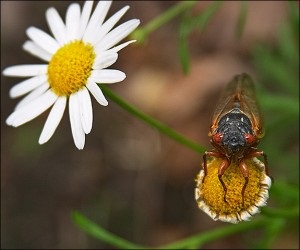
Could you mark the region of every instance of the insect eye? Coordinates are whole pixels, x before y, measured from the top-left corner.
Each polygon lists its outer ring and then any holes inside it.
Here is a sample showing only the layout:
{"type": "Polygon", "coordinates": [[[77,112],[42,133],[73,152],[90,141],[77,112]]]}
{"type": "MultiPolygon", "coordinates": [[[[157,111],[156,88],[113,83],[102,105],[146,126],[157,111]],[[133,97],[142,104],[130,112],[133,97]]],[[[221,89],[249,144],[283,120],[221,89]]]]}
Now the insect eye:
{"type": "Polygon", "coordinates": [[[221,142],[223,138],[223,134],[222,133],[218,133],[214,135],[213,138],[212,138],[215,143],[220,143],[221,142]]]}
{"type": "Polygon", "coordinates": [[[255,140],[254,136],[250,134],[245,134],[244,137],[246,141],[248,144],[252,144],[255,140]]]}

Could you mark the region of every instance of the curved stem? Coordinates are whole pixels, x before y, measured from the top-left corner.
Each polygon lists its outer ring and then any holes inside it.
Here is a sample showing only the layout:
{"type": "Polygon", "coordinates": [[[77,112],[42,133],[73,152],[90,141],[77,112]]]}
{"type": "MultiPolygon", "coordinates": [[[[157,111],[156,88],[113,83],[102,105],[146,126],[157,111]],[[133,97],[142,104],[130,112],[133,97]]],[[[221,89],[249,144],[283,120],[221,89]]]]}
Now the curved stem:
{"type": "Polygon", "coordinates": [[[199,249],[205,244],[209,242],[229,236],[243,231],[247,231],[255,228],[259,228],[267,224],[266,219],[259,219],[249,222],[245,222],[234,225],[230,225],[219,228],[214,229],[210,231],[202,232],[200,233],[184,239],[177,242],[175,242],[165,245],[159,247],[159,249],[185,249],[188,247],[192,247],[192,246],[197,249],[199,249]]]}
{"type": "Polygon", "coordinates": [[[75,224],[76,224],[83,230],[90,235],[94,237],[99,240],[121,249],[145,249],[143,246],[130,242],[111,233],[107,231],[84,216],[79,212],[77,211],[72,211],[71,213],[71,217],[75,224]]]}
{"type": "Polygon", "coordinates": [[[163,13],[152,20],[143,27],[141,28],[136,29],[131,35],[131,39],[136,40],[140,43],[143,43],[147,38],[150,33],[153,32],[183,12],[191,8],[199,2],[196,1],[182,1],[167,10],[163,13]]]}
{"type": "Polygon", "coordinates": [[[151,126],[155,128],[160,132],[166,135],[172,139],[193,150],[201,154],[205,153],[205,148],[190,140],[186,138],[186,137],[175,131],[166,125],[153,118],[149,116],[144,113],[126,102],[107,87],[102,85],[101,86],[101,90],[103,91],[104,95],[108,97],[117,104],[124,109],[130,113],[151,126]]]}

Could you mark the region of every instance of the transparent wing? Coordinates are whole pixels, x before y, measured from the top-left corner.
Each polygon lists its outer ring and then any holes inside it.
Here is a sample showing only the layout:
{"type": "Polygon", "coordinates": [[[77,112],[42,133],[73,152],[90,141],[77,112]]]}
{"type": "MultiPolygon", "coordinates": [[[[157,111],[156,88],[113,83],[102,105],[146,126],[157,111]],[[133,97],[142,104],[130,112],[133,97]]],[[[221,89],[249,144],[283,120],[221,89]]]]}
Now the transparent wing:
{"type": "Polygon", "coordinates": [[[234,77],[234,79],[227,85],[222,93],[218,102],[214,113],[212,117],[212,123],[210,133],[211,136],[215,131],[222,116],[226,114],[234,108],[239,108],[251,121],[254,134],[259,138],[263,137],[264,133],[262,121],[262,116],[260,110],[258,106],[254,88],[254,84],[251,78],[246,74],[242,74],[234,77]]]}

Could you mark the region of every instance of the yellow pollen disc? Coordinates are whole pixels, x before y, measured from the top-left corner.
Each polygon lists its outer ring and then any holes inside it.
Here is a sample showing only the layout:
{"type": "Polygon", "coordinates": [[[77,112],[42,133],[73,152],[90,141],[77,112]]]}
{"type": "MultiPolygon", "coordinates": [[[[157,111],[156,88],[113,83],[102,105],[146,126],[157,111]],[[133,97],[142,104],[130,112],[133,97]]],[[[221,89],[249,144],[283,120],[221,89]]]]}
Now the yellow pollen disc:
{"type": "Polygon", "coordinates": [[[93,63],[96,56],[92,45],[86,44],[82,41],[77,40],[69,43],[60,48],[53,56],[50,61],[48,67],[48,81],[53,91],[59,96],[69,96],[82,88],[87,84],[87,80],[91,73],[93,63]]]}
{"type": "Polygon", "coordinates": [[[222,178],[227,189],[226,198],[227,203],[224,200],[225,193],[222,185],[218,177],[218,170],[222,160],[220,159],[214,158],[208,163],[207,167],[208,173],[201,188],[202,195],[202,199],[212,211],[219,215],[231,215],[243,211],[252,206],[254,206],[259,203],[260,198],[260,193],[262,189],[261,181],[265,176],[264,172],[255,165],[252,159],[246,161],[247,166],[249,173],[249,179],[244,194],[244,205],[243,202],[242,191],[245,181],[245,179],[236,163],[232,163],[226,170],[222,178]]]}

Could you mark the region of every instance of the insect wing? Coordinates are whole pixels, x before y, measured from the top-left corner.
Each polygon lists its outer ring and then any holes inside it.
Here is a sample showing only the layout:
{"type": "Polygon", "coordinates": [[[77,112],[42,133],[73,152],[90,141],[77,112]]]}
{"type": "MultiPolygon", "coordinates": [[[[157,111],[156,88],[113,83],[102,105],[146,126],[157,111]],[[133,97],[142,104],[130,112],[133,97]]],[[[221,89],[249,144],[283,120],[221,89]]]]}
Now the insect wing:
{"type": "Polygon", "coordinates": [[[264,133],[263,129],[262,118],[257,102],[254,89],[254,85],[252,79],[246,74],[242,74],[234,77],[234,78],[226,87],[222,93],[219,100],[212,118],[212,123],[210,131],[209,136],[213,135],[218,127],[219,122],[222,117],[229,112],[234,108],[238,108],[250,119],[252,123],[252,127],[253,131],[258,138],[263,137],[264,133]]]}
{"type": "Polygon", "coordinates": [[[245,113],[248,116],[252,123],[252,127],[253,131],[258,138],[262,138],[264,136],[264,132],[262,115],[259,108],[255,93],[254,84],[251,78],[246,74],[242,74],[241,76],[240,83],[241,89],[240,93],[241,93],[240,97],[241,111],[245,113]]]}

